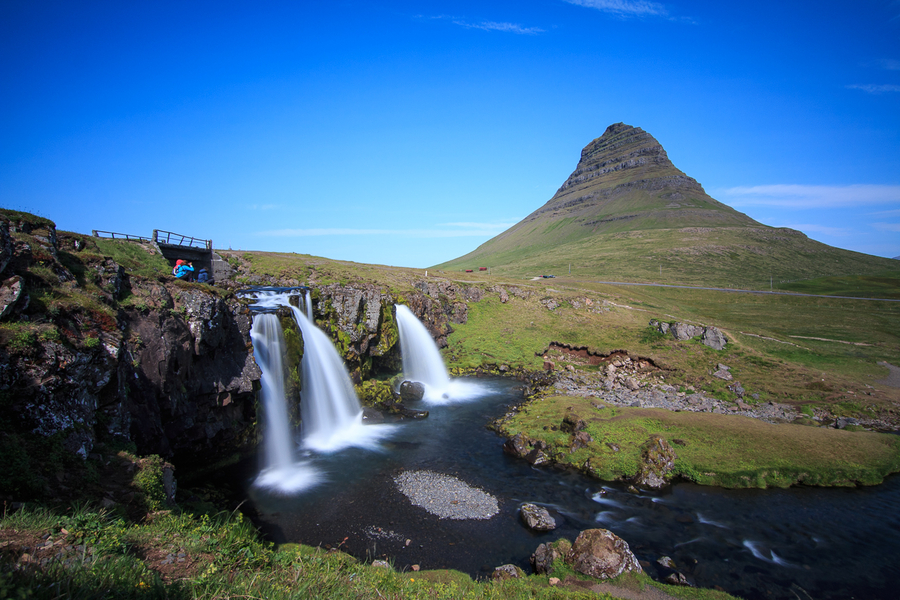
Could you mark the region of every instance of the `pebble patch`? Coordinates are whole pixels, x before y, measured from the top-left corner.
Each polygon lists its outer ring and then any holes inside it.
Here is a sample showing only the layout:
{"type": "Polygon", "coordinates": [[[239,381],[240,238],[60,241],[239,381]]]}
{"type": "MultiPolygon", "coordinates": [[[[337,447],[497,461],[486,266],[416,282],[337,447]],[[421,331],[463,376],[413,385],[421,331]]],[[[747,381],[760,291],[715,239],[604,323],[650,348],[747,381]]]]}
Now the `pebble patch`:
{"type": "Polygon", "coordinates": [[[406,471],[395,477],[394,480],[400,491],[409,498],[413,505],[422,507],[430,513],[441,518],[458,520],[473,519],[489,519],[499,512],[497,499],[483,490],[470,486],[455,477],[428,471],[406,471]]]}

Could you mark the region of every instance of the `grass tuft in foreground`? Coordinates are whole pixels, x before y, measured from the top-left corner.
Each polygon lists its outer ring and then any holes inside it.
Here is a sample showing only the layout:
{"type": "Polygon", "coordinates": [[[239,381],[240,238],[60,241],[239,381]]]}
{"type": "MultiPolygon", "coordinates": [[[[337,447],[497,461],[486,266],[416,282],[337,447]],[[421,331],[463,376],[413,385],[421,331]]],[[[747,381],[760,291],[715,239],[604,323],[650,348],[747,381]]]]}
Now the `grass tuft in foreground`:
{"type": "MultiPolygon", "coordinates": [[[[83,600],[264,598],[270,600],[319,598],[408,599],[612,599],[618,596],[550,585],[548,577],[535,575],[519,580],[475,582],[466,574],[448,570],[399,573],[390,568],[368,565],[338,551],[295,545],[276,546],[261,540],[256,530],[236,512],[197,516],[167,511],[148,514],[142,523],[131,523],[106,512],[81,505],[62,515],[43,508],[28,508],[3,515],[0,526],[0,598],[69,599],[83,600]]],[[[732,598],[721,592],[664,586],[643,576],[622,581],[622,592],[653,585],[679,598],[732,598]]]]}

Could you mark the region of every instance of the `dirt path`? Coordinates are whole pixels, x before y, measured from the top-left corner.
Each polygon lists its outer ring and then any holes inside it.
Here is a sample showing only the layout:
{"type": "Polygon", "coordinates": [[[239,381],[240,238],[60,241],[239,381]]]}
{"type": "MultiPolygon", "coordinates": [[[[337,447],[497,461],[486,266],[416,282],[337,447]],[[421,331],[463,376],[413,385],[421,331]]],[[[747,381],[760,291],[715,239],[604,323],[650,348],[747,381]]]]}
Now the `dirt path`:
{"type": "Polygon", "coordinates": [[[886,367],[889,369],[889,373],[888,377],[882,380],[876,381],[876,383],[895,388],[900,388],[900,368],[884,361],[880,361],[878,364],[886,367]]]}

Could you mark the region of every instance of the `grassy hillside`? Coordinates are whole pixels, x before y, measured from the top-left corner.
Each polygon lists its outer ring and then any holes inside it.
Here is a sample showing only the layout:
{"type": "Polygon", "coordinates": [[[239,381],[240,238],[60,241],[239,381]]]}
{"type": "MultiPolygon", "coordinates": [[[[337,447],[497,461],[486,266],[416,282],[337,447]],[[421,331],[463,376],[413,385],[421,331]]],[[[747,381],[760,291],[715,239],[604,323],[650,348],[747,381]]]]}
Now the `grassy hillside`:
{"type": "MultiPolygon", "coordinates": [[[[877,414],[900,424],[900,390],[881,383],[889,374],[881,362],[896,364],[900,355],[900,303],[791,295],[744,294],[698,289],[607,285],[572,277],[526,281],[493,272],[447,273],[438,276],[466,285],[479,286],[487,292],[483,300],[468,302],[468,323],[455,325],[442,355],[450,368],[459,372],[496,367],[542,369],[542,355],[552,341],[586,347],[601,354],[621,350],[650,358],[663,367],[664,380],[674,385],[689,386],[735,400],[724,381],[710,376],[719,362],[728,364],[744,387],[762,399],[830,410],[845,416],[877,414]],[[689,322],[717,326],[728,334],[729,343],[724,351],[714,351],[697,341],[681,342],[654,332],[647,326],[651,319],[689,322]],[[501,303],[499,287],[509,291],[509,300],[501,303]],[[547,302],[553,300],[560,306],[549,310],[547,302]]],[[[376,266],[294,254],[243,252],[239,254],[250,270],[240,276],[248,280],[256,274],[311,284],[369,282],[383,285],[400,299],[417,282],[426,280],[424,270],[376,266]]],[[[824,293],[851,292],[853,296],[900,297],[900,277],[876,277],[825,278],[780,285],[824,293]]],[[[597,371],[595,367],[577,365],[578,371],[597,371]]]]}
{"type": "Polygon", "coordinates": [[[597,234],[559,243],[535,234],[536,242],[527,246],[518,245],[514,237],[489,241],[470,254],[434,268],[445,272],[489,266],[492,273],[517,278],[527,278],[543,274],[568,275],[582,279],[738,288],[742,289],[767,290],[774,284],[825,277],[886,275],[890,278],[900,278],[900,261],[892,260],[834,248],[809,239],[801,233],[789,229],[688,227],[680,229],[658,229],[597,234]]]}
{"type": "Polygon", "coordinates": [[[495,273],[516,277],[563,273],[604,280],[768,289],[772,283],[823,277],[869,275],[886,271],[900,277],[900,262],[826,246],[790,229],[768,227],[708,196],[701,185],[674,167],[657,141],[641,129],[617,123],[586,147],[575,170],[551,200],[516,225],[463,256],[433,267],[448,272],[488,267],[495,273]]]}

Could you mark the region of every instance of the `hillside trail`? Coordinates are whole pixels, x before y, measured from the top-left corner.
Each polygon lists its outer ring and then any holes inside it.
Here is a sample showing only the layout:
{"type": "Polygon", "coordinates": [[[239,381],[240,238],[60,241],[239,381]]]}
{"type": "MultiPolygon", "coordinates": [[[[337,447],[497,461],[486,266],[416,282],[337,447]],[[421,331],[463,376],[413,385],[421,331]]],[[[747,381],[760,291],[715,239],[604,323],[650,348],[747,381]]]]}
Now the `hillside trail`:
{"type": "Polygon", "coordinates": [[[876,381],[876,383],[896,388],[900,388],[900,368],[884,361],[881,361],[877,364],[887,367],[889,370],[889,375],[884,379],[876,381]]]}

